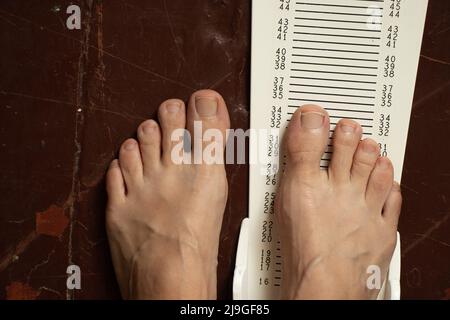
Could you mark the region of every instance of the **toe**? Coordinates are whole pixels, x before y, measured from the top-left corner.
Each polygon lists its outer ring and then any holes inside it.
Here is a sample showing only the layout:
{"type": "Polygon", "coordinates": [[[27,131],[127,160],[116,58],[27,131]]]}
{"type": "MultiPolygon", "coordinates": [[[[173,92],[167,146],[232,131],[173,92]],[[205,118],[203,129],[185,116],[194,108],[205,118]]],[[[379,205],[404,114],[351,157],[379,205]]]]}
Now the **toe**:
{"type": "Polygon", "coordinates": [[[224,100],[220,94],[212,90],[201,90],[194,93],[190,99],[187,114],[187,124],[193,143],[193,153],[194,163],[198,163],[201,158],[203,163],[210,164],[222,164],[224,159],[223,155],[223,151],[225,147],[227,138],[227,130],[230,126],[229,114],[224,100]]]}
{"type": "Polygon", "coordinates": [[[323,108],[313,105],[305,105],[298,109],[292,117],[286,133],[285,140],[288,157],[288,163],[296,168],[296,169],[306,173],[317,174],[320,172],[320,162],[328,142],[329,136],[329,118],[327,113],[323,108]]]}
{"type": "Polygon", "coordinates": [[[128,192],[137,184],[138,184],[142,181],[143,173],[143,167],[140,153],[139,146],[136,140],[132,139],[127,139],[122,145],[120,150],[119,159],[120,166],[125,182],[126,187],[128,192]]]}
{"type": "Polygon", "coordinates": [[[186,121],[185,106],[182,100],[176,99],[170,99],[161,104],[158,111],[158,115],[162,131],[162,160],[164,164],[168,165],[176,163],[179,156],[182,156],[183,148],[183,141],[185,130],[186,121]]]}
{"type": "Polygon", "coordinates": [[[341,119],[335,129],[333,139],[333,153],[329,168],[329,175],[332,180],[339,182],[345,182],[350,180],[350,173],[355,152],[361,139],[362,129],[358,123],[354,121],[346,119],[341,119]]]}
{"type": "Polygon", "coordinates": [[[380,209],[380,213],[383,207],[388,196],[392,188],[393,182],[393,167],[391,162],[387,157],[382,157],[377,160],[375,167],[372,172],[369,179],[366,192],[366,200],[371,207],[375,207],[380,209]]]}
{"type": "Polygon", "coordinates": [[[394,182],[384,206],[383,211],[383,216],[389,224],[393,226],[396,229],[398,225],[398,222],[401,210],[402,200],[401,190],[400,185],[396,182],[394,182]]]}
{"type": "Polygon", "coordinates": [[[116,159],[111,162],[111,163],[107,172],[106,179],[106,187],[108,195],[108,202],[111,204],[119,203],[125,199],[125,186],[121,170],[119,165],[119,161],[116,159]]]}
{"type": "Polygon", "coordinates": [[[351,181],[356,185],[361,188],[366,188],[368,180],[371,173],[379,156],[379,146],[374,140],[370,139],[366,139],[360,142],[354,156],[351,172],[351,181]]]}
{"type": "Polygon", "coordinates": [[[140,125],[138,129],[138,135],[139,143],[143,165],[144,176],[148,176],[153,171],[159,167],[161,159],[161,135],[159,127],[155,120],[147,120],[140,125]]]}

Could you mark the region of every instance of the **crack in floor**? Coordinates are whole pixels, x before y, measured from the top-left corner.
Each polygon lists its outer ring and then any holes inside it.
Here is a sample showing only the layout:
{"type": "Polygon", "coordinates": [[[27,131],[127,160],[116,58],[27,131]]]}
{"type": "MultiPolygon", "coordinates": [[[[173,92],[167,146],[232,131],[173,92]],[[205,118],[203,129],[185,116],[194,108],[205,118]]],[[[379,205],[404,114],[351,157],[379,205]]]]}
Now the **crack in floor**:
{"type": "MultiPolygon", "coordinates": [[[[84,93],[85,87],[85,80],[86,69],[88,61],[90,33],[92,16],[93,0],[87,0],[85,11],[86,11],[83,26],[84,30],[83,41],[81,47],[78,65],[78,73],[76,93],[75,126],[75,135],[74,140],[75,148],[72,177],[72,184],[71,191],[66,204],[69,210],[69,221],[68,254],[68,265],[73,265],[73,236],[75,217],[75,208],[78,202],[80,191],[80,164],[82,149],[82,143],[84,127],[84,116],[83,111],[87,105],[84,93]]],[[[68,288],[66,290],[66,300],[74,300],[74,292],[68,288]]]]}

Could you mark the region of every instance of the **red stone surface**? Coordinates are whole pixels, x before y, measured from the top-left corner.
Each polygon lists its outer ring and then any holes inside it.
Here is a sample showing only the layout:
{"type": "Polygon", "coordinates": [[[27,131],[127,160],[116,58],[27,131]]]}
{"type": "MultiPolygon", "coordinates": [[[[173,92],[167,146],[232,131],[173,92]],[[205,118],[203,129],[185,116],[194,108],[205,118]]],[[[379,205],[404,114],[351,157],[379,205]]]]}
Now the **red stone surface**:
{"type": "Polygon", "coordinates": [[[42,235],[46,235],[56,237],[60,237],[63,233],[69,224],[69,220],[66,216],[63,208],[53,205],[51,205],[48,209],[43,212],[38,212],[36,215],[36,230],[37,234],[42,235]]]}

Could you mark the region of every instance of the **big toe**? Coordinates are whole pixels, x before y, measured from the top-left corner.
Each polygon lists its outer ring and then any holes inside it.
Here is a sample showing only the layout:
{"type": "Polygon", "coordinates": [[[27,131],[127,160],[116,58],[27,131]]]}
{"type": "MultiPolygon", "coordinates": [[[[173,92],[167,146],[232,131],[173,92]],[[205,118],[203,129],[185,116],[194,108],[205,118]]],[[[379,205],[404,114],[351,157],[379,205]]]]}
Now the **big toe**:
{"type": "Polygon", "coordinates": [[[189,103],[187,114],[187,128],[190,133],[192,143],[192,154],[194,158],[194,163],[213,164],[219,164],[223,163],[223,151],[225,147],[227,138],[227,130],[230,126],[229,116],[226,104],[221,95],[215,91],[211,90],[200,90],[192,94],[189,103]]]}
{"type": "Polygon", "coordinates": [[[297,110],[292,117],[285,137],[285,141],[287,149],[288,159],[288,165],[297,167],[297,169],[306,173],[318,174],[320,170],[320,163],[328,142],[329,136],[329,117],[326,111],[321,107],[313,105],[305,105],[297,110]]]}

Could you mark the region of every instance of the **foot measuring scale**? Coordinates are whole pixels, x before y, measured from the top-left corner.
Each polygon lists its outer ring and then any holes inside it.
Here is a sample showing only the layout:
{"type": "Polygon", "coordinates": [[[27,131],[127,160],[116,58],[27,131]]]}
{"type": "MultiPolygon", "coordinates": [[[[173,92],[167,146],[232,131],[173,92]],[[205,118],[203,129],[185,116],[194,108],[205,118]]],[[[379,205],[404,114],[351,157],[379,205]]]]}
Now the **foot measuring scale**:
{"type": "MultiPolygon", "coordinates": [[[[252,6],[251,129],[279,129],[279,134],[270,133],[270,162],[250,164],[249,218],[244,219],[241,227],[233,286],[233,299],[279,299],[282,285],[282,254],[278,238],[273,206],[278,178],[284,163],[282,151],[278,149],[281,144],[282,137],[292,115],[299,106],[306,104],[318,104],[325,108],[330,115],[331,135],[337,122],[343,117],[357,120],[363,128],[363,138],[371,138],[378,142],[383,156],[388,156],[393,162],[396,181],[400,181],[401,177],[404,155],[428,0],[253,0],[252,6]],[[280,168],[278,174],[274,173],[273,167],[280,168]]],[[[378,299],[400,299],[400,239],[398,234],[396,247],[390,266],[389,273],[378,299]]],[[[327,168],[332,150],[329,145],[321,161],[321,167],[327,168]]],[[[251,140],[250,148],[255,146],[251,140]]]]}

